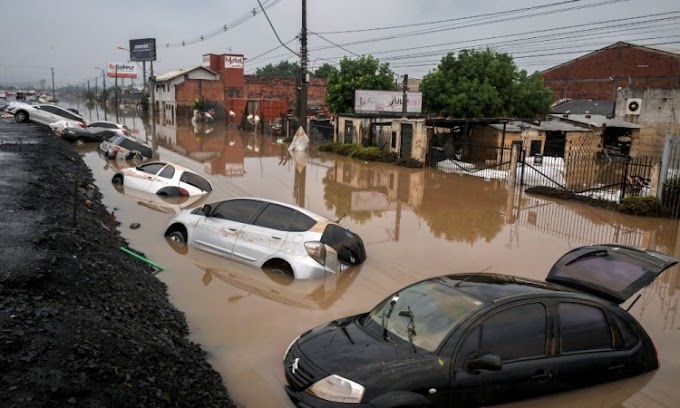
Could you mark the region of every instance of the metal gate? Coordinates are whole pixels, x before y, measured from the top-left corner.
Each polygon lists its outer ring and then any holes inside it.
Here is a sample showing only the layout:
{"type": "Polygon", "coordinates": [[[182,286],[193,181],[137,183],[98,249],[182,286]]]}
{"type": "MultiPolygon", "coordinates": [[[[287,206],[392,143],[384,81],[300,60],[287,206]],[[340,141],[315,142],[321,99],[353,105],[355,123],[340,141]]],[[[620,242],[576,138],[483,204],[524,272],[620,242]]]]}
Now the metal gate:
{"type": "Polygon", "coordinates": [[[458,142],[453,141],[441,147],[431,147],[429,158],[429,165],[447,173],[454,173],[467,174],[485,178],[506,179],[508,170],[511,168],[511,149],[496,146],[458,142]]]}
{"type": "Polygon", "coordinates": [[[680,136],[675,136],[667,135],[665,141],[664,154],[660,173],[659,186],[657,192],[657,197],[660,197],[664,206],[670,209],[673,216],[677,217],[680,216],[680,136]]]}
{"type": "Polygon", "coordinates": [[[402,124],[401,127],[400,155],[398,156],[401,158],[411,158],[412,145],[413,133],[413,128],[412,124],[402,124]]]}

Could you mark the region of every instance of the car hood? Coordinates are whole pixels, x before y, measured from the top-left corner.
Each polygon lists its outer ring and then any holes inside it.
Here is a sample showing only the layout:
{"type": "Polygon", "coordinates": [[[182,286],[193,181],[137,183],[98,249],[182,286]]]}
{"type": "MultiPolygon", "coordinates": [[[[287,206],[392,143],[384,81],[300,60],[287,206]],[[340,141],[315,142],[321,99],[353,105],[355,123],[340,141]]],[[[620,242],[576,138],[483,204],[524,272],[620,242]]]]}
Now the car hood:
{"type": "Polygon", "coordinates": [[[624,302],[637,292],[648,285],[665,270],[678,263],[678,260],[655,251],[625,246],[613,245],[594,245],[577,248],[567,253],[554,264],[545,281],[562,285],[606,299],[620,304],[624,302]]]}
{"type": "Polygon", "coordinates": [[[428,381],[432,382],[432,376],[440,377],[443,382],[449,366],[436,355],[419,348],[415,351],[408,343],[398,344],[392,343],[368,334],[359,322],[364,315],[360,315],[333,321],[315,328],[301,336],[296,344],[300,351],[313,364],[328,374],[336,374],[356,381],[369,388],[382,387],[386,384],[397,389],[408,389],[412,386],[403,382],[413,382],[413,376],[429,377],[428,381]]]}

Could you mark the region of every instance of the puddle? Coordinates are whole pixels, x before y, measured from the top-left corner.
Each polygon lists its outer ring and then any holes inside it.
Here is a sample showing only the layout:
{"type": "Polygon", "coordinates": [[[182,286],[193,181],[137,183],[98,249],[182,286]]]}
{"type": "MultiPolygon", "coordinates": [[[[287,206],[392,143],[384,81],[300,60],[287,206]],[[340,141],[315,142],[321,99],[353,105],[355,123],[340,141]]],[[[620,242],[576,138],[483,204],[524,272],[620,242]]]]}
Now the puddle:
{"type": "MultiPolygon", "coordinates": [[[[407,169],[383,164],[359,162],[331,155],[313,153],[295,159],[276,140],[217,126],[209,133],[197,133],[190,125],[158,126],[154,148],[159,160],[175,162],[208,178],[215,188],[205,202],[240,196],[259,196],[299,205],[340,222],[363,237],[369,259],[364,264],[341,275],[310,281],[290,281],[263,271],[252,270],[195,250],[175,251],[162,235],[174,213],[193,204],[160,202],[156,197],[120,193],[109,183],[117,167],[102,160],[93,150],[83,153],[110,210],[115,209],[124,237],[148,258],[168,268],[156,276],[167,284],[172,302],[187,315],[192,338],[207,351],[212,364],[222,375],[236,403],[245,407],[292,406],[283,389],[282,353],[293,339],[305,330],[329,320],[366,311],[395,290],[421,279],[448,273],[484,271],[543,279],[554,261],[571,248],[594,243],[617,243],[650,248],[679,257],[678,221],[632,217],[574,203],[561,202],[509,192],[504,183],[428,169],[407,169]],[[138,230],[128,228],[133,222],[142,224],[138,230]]],[[[556,406],[675,406],[680,399],[676,378],[680,378],[680,275],[676,268],[666,272],[647,289],[631,311],[647,330],[657,346],[661,368],[649,375],[585,390],[508,405],[513,407],[556,406]]]]}

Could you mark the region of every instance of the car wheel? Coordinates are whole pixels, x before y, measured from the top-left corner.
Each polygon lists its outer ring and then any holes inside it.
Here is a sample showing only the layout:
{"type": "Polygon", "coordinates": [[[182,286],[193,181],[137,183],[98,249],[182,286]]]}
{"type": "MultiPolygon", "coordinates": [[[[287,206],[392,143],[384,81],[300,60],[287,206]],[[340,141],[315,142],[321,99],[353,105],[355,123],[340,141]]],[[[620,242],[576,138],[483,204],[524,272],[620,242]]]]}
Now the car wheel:
{"type": "Polygon", "coordinates": [[[295,278],[294,273],[290,265],[284,261],[278,260],[271,260],[263,265],[262,269],[269,278],[276,283],[284,286],[288,286],[293,283],[295,278]]]}
{"type": "Polygon", "coordinates": [[[28,113],[25,111],[19,111],[15,113],[15,121],[20,123],[27,122],[29,118],[28,113]]]}
{"type": "Polygon", "coordinates": [[[183,244],[185,244],[187,240],[186,236],[183,231],[178,231],[178,230],[172,232],[168,235],[169,239],[176,243],[183,244]]]}
{"type": "Polygon", "coordinates": [[[116,174],[112,179],[112,183],[115,185],[123,185],[123,176],[119,174],[116,174]]]}

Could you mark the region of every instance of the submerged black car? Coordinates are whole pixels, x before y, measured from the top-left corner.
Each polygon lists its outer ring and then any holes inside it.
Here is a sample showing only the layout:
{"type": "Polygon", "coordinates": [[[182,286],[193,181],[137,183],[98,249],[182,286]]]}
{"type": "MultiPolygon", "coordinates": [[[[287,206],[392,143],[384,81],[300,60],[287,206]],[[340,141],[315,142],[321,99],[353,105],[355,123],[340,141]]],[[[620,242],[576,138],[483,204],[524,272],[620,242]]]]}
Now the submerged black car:
{"type": "Polygon", "coordinates": [[[361,407],[460,407],[490,405],[583,387],[633,376],[659,368],[656,351],[650,338],[638,322],[619,305],[650,283],[662,272],[679,261],[657,252],[613,245],[598,245],[578,248],[567,253],[553,266],[545,282],[504,275],[486,274],[457,274],[428,279],[400,290],[383,301],[370,312],[330,322],[304,333],[291,344],[284,357],[288,396],[300,407],[344,407],[348,404],[361,407]]]}

